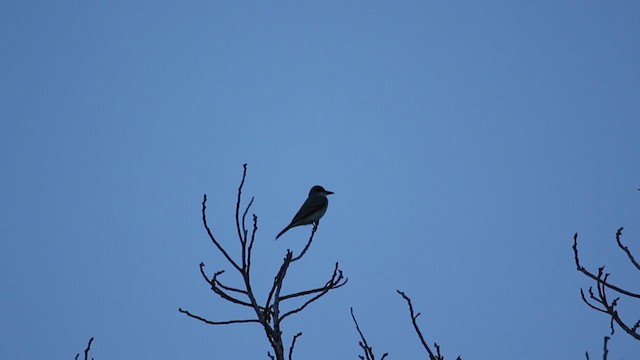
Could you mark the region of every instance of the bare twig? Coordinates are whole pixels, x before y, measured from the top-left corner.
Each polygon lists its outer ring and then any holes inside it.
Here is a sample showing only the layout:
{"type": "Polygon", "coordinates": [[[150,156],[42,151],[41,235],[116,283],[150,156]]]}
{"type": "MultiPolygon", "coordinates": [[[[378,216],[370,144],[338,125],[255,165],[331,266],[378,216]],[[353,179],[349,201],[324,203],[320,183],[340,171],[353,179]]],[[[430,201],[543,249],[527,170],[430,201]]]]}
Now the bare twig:
{"type": "MultiPolygon", "coordinates": [[[[237,293],[243,294],[246,295],[248,291],[241,289],[225,285],[218,280],[217,278],[218,276],[223,274],[225,270],[221,270],[217,272],[216,272],[211,280],[207,279],[209,283],[213,286],[217,286],[223,289],[237,293]]],[[[206,277],[202,271],[204,267],[204,263],[200,263],[202,275],[206,277]]]]}
{"type": "Polygon", "coordinates": [[[306,290],[282,296],[280,299],[281,301],[302,296],[322,292],[326,293],[328,287],[335,289],[345,285],[348,281],[347,277],[343,279],[343,275],[342,271],[338,269],[338,264],[337,262],[335,267],[334,272],[331,278],[324,286],[313,289],[306,290]]]}
{"type": "MultiPolygon", "coordinates": [[[[84,351],[84,360],[88,360],[91,345],[94,339],[94,337],[91,337],[88,342],[87,346],[84,351]]],[[[78,358],[80,354],[79,353],[75,356],[75,360],[78,360],[78,358]]],[[[93,360],[93,358],[91,359],[93,360]]]]}
{"type": "MultiPolygon", "coordinates": [[[[375,355],[371,346],[369,346],[361,330],[354,314],[353,307],[350,308],[351,316],[355,324],[356,329],[360,337],[361,341],[359,341],[359,346],[362,348],[365,355],[364,357],[360,355],[358,356],[362,359],[371,360],[375,360],[375,355]]],[[[381,358],[381,360],[385,359],[388,355],[388,353],[384,353],[381,358]]]]}
{"type": "Polygon", "coordinates": [[[616,235],[616,241],[618,245],[625,253],[628,257],[631,262],[636,268],[638,270],[640,270],[640,265],[636,260],[631,252],[628,247],[622,244],[621,239],[621,238],[623,227],[621,227],[617,230],[616,235]]]}
{"type": "Polygon", "coordinates": [[[289,354],[288,356],[289,360],[293,360],[293,353],[296,342],[298,338],[298,337],[302,336],[302,332],[298,332],[293,338],[289,350],[289,354]]]}
{"type": "MultiPolygon", "coordinates": [[[[595,294],[592,287],[588,289],[590,302],[586,297],[582,288],[580,289],[581,297],[584,303],[594,310],[608,314],[610,321],[611,334],[613,335],[615,330],[614,323],[618,325],[621,329],[634,338],[640,341],[640,333],[637,332],[640,325],[640,320],[630,327],[620,316],[617,310],[617,307],[620,296],[610,301],[607,294],[607,289],[613,290],[622,295],[628,296],[632,298],[639,298],[640,295],[623,289],[617,286],[611,284],[609,278],[610,274],[604,272],[605,267],[603,266],[598,269],[597,276],[590,272],[580,265],[579,256],[577,245],[577,232],[574,236],[574,242],[573,246],[574,254],[577,270],[588,276],[596,281],[596,288],[597,292],[595,294]]],[[[623,228],[621,226],[616,233],[616,241],[618,245],[627,255],[632,263],[637,267],[633,256],[626,246],[622,245],[620,238],[622,233],[623,228]]]]}
{"type": "MultiPolygon", "coordinates": [[[[603,310],[595,306],[588,301],[585,296],[584,293],[583,289],[581,287],[580,291],[583,302],[593,309],[600,312],[606,313],[606,310],[603,310]]],[[[593,299],[595,299],[595,297],[593,293],[593,290],[590,286],[589,290],[590,296],[593,299]]]]}
{"type": "Polygon", "coordinates": [[[256,323],[260,323],[259,320],[255,319],[239,319],[235,320],[217,321],[212,321],[197,315],[193,314],[188,311],[181,308],[179,308],[178,311],[190,317],[201,321],[202,322],[212,325],[223,325],[239,323],[250,323],[254,322],[256,323]]]}
{"type": "MultiPolygon", "coordinates": [[[[436,350],[436,354],[435,355],[427,343],[417,323],[417,319],[420,313],[415,314],[411,299],[403,292],[397,289],[397,293],[403,297],[407,303],[409,308],[409,312],[414,329],[418,336],[423,346],[427,351],[429,355],[429,360],[444,360],[444,358],[440,352],[440,347],[437,343],[433,343],[436,350]]],[[[463,360],[459,355],[456,360],[463,360]]]]}
{"type": "Polygon", "coordinates": [[[257,217],[254,213],[253,218],[253,228],[250,242],[248,247],[247,262],[247,266],[246,270],[247,274],[250,274],[251,260],[251,259],[255,237],[258,228],[257,223],[258,218],[257,217]]]}
{"type": "MultiPolygon", "coordinates": [[[[250,265],[248,262],[248,258],[246,242],[247,242],[248,232],[246,229],[246,216],[249,210],[253,203],[254,199],[253,196],[251,200],[245,209],[242,218],[242,234],[239,239],[241,244],[242,268],[246,270],[250,265]]],[[[257,229],[257,218],[254,213],[253,217],[254,219],[254,233],[257,229]]]]}
{"type": "MultiPolygon", "coordinates": [[[[251,267],[252,257],[258,226],[258,216],[252,214],[253,225],[250,231],[246,225],[247,217],[254,201],[253,197],[241,213],[243,188],[247,174],[247,165],[244,163],[242,177],[237,192],[237,199],[235,209],[236,232],[240,243],[240,260],[236,261],[215,237],[207,221],[206,211],[207,207],[207,197],[205,193],[202,203],[202,221],[210,240],[227,261],[232,266],[240,273],[242,280],[242,286],[232,286],[219,281],[224,270],[217,271],[210,277],[204,272],[204,263],[200,263],[200,273],[213,292],[226,301],[253,309],[255,313],[255,318],[213,321],[180,308],[179,312],[205,323],[213,325],[224,325],[242,323],[259,323],[262,327],[274,353],[267,353],[272,360],[285,360],[285,349],[282,338],[281,324],[284,318],[301,311],[307,306],[321,297],[331,290],[341,287],[347,282],[339,268],[337,262],[332,276],[324,286],[282,295],[285,277],[292,263],[301,259],[310,247],[317,229],[317,222],[313,227],[309,240],[299,255],[294,257],[293,252],[288,250],[283,262],[274,278],[272,286],[262,307],[258,302],[251,279],[251,267]],[[287,311],[281,309],[281,301],[293,298],[306,299],[301,306],[287,311]]],[[[301,332],[293,337],[288,353],[291,360],[296,340],[301,334],[301,332]]]]}
{"type": "Polygon", "coordinates": [[[441,360],[436,357],[425,340],[423,335],[416,321],[416,320],[420,313],[416,314],[414,312],[413,306],[411,300],[403,291],[397,290],[397,293],[401,295],[406,301],[408,305],[411,319],[412,323],[417,334],[423,346],[427,351],[429,355],[430,360],[441,360]]]}
{"type": "MultiPolygon", "coordinates": [[[[598,277],[589,271],[584,267],[580,264],[577,243],[578,235],[576,232],[574,235],[574,242],[573,247],[575,263],[576,263],[577,270],[581,272],[587,276],[598,282],[602,282],[602,279],[598,279],[598,277]]],[[[622,294],[632,297],[636,298],[640,298],[640,294],[631,292],[621,288],[606,281],[603,285],[612,289],[622,294]]]]}
{"type": "Polygon", "coordinates": [[[203,224],[205,228],[210,239],[218,249],[225,257],[229,263],[233,265],[238,271],[242,271],[241,270],[240,266],[232,259],[224,248],[220,244],[215,238],[207,222],[206,213],[206,208],[207,196],[208,195],[204,194],[202,205],[202,218],[203,224]]]}
{"type": "Polygon", "coordinates": [[[237,197],[236,209],[235,211],[236,225],[238,236],[241,242],[242,242],[243,236],[243,232],[241,232],[241,222],[239,216],[240,207],[241,205],[242,189],[244,185],[246,177],[247,169],[247,163],[243,164],[243,173],[242,178],[240,184],[238,188],[237,197]]]}
{"type": "Polygon", "coordinates": [[[313,302],[317,300],[326,294],[331,290],[341,287],[347,283],[348,279],[344,278],[342,271],[338,269],[338,262],[335,266],[334,272],[331,278],[320,291],[312,291],[319,293],[306,301],[305,301],[303,305],[286,313],[280,317],[281,322],[287,317],[291,315],[301,311],[313,302]]]}
{"type": "Polygon", "coordinates": [[[298,260],[303,257],[309,248],[313,240],[313,239],[318,227],[318,223],[314,223],[310,237],[307,243],[300,254],[297,256],[292,258],[291,262],[297,261],[298,260]]]}
{"type": "MultiPolygon", "coordinates": [[[[604,337],[603,354],[603,360],[607,360],[608,356],[608,342],[610,339],[610,337],[606,336],[604,337]]],[[[587,360],[591,360],[590,359],[589,355],[588,350],[585,354],[587,360]]]]}

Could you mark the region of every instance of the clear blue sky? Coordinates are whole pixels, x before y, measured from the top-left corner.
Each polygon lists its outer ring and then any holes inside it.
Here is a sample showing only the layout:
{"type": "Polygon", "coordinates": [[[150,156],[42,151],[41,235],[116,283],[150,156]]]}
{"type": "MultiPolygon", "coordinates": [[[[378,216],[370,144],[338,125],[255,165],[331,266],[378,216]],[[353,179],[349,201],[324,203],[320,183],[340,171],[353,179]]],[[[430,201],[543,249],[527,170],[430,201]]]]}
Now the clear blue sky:
{"type": "MultiPolygon", "coordinates": [[[[569,1],[519,2],[489,1],[326,1],[316,4],[293,2],[141,1],[4,1],[0,6],[0,201],[0,359],[72,359],[93,335],[95,359],[266,359],[267,343],[259,326],[211,327],[186,317],[176,311],[180,306],[214,319],[236,318],[248,313],[220,301],[199,278],[198,265],[203,260],[210,271],[228,267],[206,238],[199,219],[201,194],[208,193],[210,222],[221,241],[233,248],[235,194],[244,161],[250,165],[245,194],[256,197],[254,209],[261,222],[255,252],[259,291],[267,287],[287,248],[299,250],[311,229],[296,228],[274,243],[274,235],[286,225],[314,183],[335,191],[312,248],[290,277],[289,290],[323,283],[337,260],[349,278],[349,285],[324,298],[287,324],[285,337],[303,331],[297,346],[298,359],[356,359],[360,350],[348,310],[352,305],[374,350],[390,352],[390,359],[413,359],[426,357],[409,323],[406,306],[394,289],[402,289],[413,298],[426,337],[441,344],[446,357],[472,359],[583,359],[585,349],[598,356],[609,321],[580,303],[578,288],[592,284],[575,271],[571,249],[573,232],[580,232],[583,263],[593,269],[606,264],[616,280],[638,292],[638,276],[616,248],[613,235],[618,227],[625,226],[625,241],[640,255],[640,41],[640,6],[637,2],[569,1]]],[[[610,342],[611,358],[635,359],[640,345],[620,332],[610,342]]],[[[639,305],[624,308],[637,318],[639,305]]]]}

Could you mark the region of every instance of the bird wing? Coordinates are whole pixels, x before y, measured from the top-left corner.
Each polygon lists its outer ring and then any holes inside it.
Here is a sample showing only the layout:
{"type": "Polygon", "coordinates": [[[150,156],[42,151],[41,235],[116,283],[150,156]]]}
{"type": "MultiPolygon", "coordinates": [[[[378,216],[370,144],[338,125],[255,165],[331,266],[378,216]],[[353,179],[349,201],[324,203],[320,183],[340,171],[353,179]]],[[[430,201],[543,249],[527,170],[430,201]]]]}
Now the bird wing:
{"type": "Polygon", "coordinates": [[[311,215],[316,213],[327,206],[328,202],[327,198],[323,196],[318,196],[316,197],[309,197],[303,204],[291,221],[291,225],[294,226],[308,224],[310,223],[308,219],[311,215]]]}

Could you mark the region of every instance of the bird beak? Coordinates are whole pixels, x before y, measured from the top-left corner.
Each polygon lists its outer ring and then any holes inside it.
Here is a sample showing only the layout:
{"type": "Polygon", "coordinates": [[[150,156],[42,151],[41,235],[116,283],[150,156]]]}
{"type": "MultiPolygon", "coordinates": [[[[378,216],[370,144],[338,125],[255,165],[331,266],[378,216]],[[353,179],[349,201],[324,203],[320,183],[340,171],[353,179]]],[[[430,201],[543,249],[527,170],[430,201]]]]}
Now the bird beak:
{"type": "Polygon", "coordinates": [[[325,190],[326,194],[329,195],[333,194],[335,193],[331,191],[325,190]]]}

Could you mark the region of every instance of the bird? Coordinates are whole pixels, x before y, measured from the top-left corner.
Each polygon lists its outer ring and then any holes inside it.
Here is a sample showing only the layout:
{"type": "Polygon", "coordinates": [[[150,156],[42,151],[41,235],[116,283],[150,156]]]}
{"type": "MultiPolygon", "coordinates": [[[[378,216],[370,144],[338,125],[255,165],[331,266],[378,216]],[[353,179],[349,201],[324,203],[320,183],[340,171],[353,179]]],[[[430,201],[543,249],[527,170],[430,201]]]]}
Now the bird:
{"type": "Polygon", "coordinates": [[[310,189],[308,197],[303,204],[290,223],[276,236],[276,240],[287,231],[292,228],[297,226],[304,225],[313,224],[317,225],[327,209],[328,205],[328,201],[327,196],[335,193],[325,189],[319,185],[315,185],[310,189]]]}

